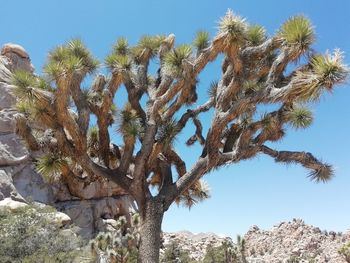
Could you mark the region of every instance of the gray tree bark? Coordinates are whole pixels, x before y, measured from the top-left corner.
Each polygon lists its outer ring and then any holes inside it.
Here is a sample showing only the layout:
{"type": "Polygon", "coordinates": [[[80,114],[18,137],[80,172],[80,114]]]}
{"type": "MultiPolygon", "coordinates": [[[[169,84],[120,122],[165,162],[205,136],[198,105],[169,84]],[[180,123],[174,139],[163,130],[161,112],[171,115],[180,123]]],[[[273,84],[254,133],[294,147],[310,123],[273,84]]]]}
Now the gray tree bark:
{"type": "Polygon", "coordinates": [[[158,199],[152,198],[151,200],[147,200],[145,206],[144,212],[141,216],[141,223],[140,236],[141,240],[139,250],[139,257],[138,262],[143,263],[159,263],[159,255],[161,226],[164,214],[163,205],[158,199]]]}

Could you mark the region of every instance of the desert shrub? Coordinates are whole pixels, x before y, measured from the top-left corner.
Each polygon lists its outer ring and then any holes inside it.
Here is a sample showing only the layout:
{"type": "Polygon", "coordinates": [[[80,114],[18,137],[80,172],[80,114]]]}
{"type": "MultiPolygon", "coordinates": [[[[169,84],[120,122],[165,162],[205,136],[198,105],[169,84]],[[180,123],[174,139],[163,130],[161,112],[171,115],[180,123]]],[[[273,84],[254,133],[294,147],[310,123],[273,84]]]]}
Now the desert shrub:
{"type": "Polygon", "coordinates": [[[345,259],[346,261],[350,263],[350,242],[347,243],[341,247],[338,251],[345,259]]]}
{"type": "Polygon", "coordinates": [[[205,256],[203,260],[203,263],[224,263],[225,261],[225,251],[222,246],[216,247],[208,246],[207,249],[205,256]]]}
{"type": "Polygon", "coordinates": [[[290,256],[290,257],[287,261],[287,263],[299,263],[301,260],[301,258],[297,256],[294,255],[290,256]]]}
{"type": "Polygon", "coordinates": [[[222,242],[221,246],[216,247],[208,246],[206,254],[203,260],[203,263],[246,263],[245,250],[245,240],[238,235],[237,240],[235,244],[229,239],[226,240],[222,242]]]}
{"type": "Polygon", "coordinates": [[[48,213],[52,213],[53,209],[34,207],[32,204],[12,212],[5,210],[0,210],[0,262],[5,263],[58,263],[62,262],[66,263],[73,262],[80,252],[76,249],[80,244],[80,240],[76,237],[74,233],[69,230],[62,230],[59,225],[53,223],[48,218],[48,213]]]}
{"type": "Polygon", "coordinates": [[[189,255],[189,252],[184,250],[180,248],[178,242],[176,242],[174,241],[167,245],[165,248],[163,256],[161,258],[161,262],[164,263],[194,263],[197,261],[192,260],[189,255]]]}

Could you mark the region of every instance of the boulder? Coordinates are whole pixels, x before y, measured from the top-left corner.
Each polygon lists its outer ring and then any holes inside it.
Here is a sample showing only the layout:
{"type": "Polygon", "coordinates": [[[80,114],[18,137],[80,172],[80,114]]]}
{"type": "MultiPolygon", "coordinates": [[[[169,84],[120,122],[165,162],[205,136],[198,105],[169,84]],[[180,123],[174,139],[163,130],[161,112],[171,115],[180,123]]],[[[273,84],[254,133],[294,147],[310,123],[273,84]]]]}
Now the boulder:
{"type": "Polygon", "coordinates": [[[4,44],[0,52],[1,56],[8,58],[10,62],[7,66],[8,67],[10,71],[20,70],[32,72],[34,71],[34,67],[31,63],[29,55],[23,47],[16,44],[10,43],[6,43],[8,44],[4,44]]]}
{"type": "Polygon", "coordinates": [[[68,225],[72,222],[71,218],[66,214],[61,212],[52,212],[54,213],[50,213],[46,214],[47,218],[53,223],[59,225],[61,227],[68,225]]]}
{"type": "Polygon", "coordinates": [[[26,207],[28,205],[25,203],[13,200],[10,198],[6,198],[0,201],[0,211],[6,210],[9,211],[13,212],[22,208],[26,207]]]}

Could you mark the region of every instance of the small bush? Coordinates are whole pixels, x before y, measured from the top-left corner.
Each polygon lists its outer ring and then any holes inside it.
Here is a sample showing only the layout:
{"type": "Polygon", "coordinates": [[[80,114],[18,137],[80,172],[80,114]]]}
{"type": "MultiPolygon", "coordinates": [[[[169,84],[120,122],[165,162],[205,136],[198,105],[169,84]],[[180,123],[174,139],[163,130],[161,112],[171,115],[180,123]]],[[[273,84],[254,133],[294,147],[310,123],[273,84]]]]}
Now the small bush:
{"type": "Polygon", "coordinates": [[[161,259],[161,262],[164,263],[192,263],[196,262],[192,260],[191,259],[189,255],[189,252],[181,249],[179,246],[178,242],[172,242],[166,246],[165,249],[164,253],[161,259]]]}
{"type": "Polygon", "coordinates": [[[19,209],[14,212],[4,211],[0,211],[0,262],[5,263],[58,263],[62,262],[66,263],[73,262],[80,252],[76,249],[80,244],[80,240],[74,234],[63,231],[58,225],[54,224],[48,220],[47,213],[51,213],[52,209],[34,207],[33,204],[29,206],[19,209]]]}
{"type": "Polygon", "coordinates": [[[344,255],[345,260],[349,263],[350,263],[350,242],[348,242],[348,243],[341,247],[338,251],[343,257],[344,255]]]}
{"type": "Polygon", "coordinates": [[[209,246],[206,253],[203,263],[246,263],[245,250],[245,240],[239,236],[237,236],[237,240],[235,244],[229,239],[225,240],[222,244],[222,245],[217,247],[213,247],[209,246]]]}
{"type": "Polygon", "coordinates": [[[287,261],[287,263],[299,263],[301,260],[301,258],[297,256],[294,255],[290,257],[287,261]]]}

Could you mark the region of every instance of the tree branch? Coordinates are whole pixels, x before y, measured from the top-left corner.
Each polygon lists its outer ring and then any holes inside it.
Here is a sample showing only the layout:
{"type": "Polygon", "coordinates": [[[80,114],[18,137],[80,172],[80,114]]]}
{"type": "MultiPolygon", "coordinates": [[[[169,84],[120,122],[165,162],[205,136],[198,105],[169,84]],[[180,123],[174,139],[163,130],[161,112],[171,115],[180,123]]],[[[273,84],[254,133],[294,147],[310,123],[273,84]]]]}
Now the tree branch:
{"type": "Polygon", "coordinates": [[[259,147],[261,152],[270,156],[275,159],[276,162],[293,163],[299,163],[304,167],[312,170],[309,175],[309,177],[317,182],[322,181],[320,182],[325,182],[331,179],[334,175],[334,171],[331,165],[322,162],[315,158],[311,153],[307,152],[280,151],[274,150],[264,145],[259,147]]]}

